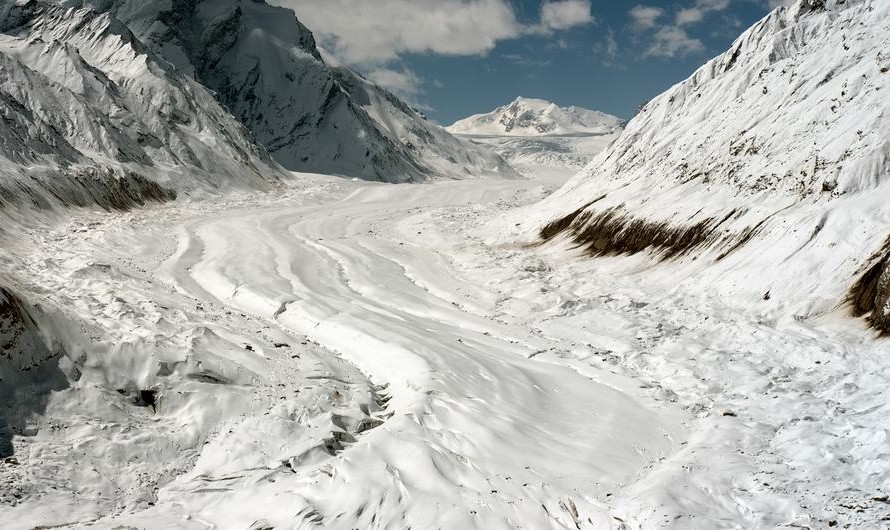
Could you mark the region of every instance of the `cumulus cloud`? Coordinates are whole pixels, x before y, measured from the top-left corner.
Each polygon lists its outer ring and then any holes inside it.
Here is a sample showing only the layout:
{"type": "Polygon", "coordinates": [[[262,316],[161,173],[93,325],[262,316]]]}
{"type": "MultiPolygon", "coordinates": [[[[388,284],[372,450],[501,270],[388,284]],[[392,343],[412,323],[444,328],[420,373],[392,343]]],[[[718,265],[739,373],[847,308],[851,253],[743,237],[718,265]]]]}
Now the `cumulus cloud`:
{"type": "Polygon", "coordinates": [[[684,29],[676,26],[664,26],[655,33],[652,41],[644,56],[650,56],[672,58],[678,56],[683,56],[692,53],[704,51],[704,45],[700,40],[689,36],[684,29]]]}
{"type": "Polygon", "coordinates": [[[471,55],[484,53],[492,49],[499,40],[513,38],[521,33],[522,27],[509,3],[504,0],[380,0],[371,1],[350,0],[277,0],[277,3],[294,9],[299,19],[313,31],[322,46],[345,62],[351,64],[378,64],[393,60],[405,53],[431,53],[449,55],[471,55]]]}
{"type": "Polygon", "coordinates": [[[641,5],[637,5],[630,10],[629,14],[633,22],[634,27],[638,29],[645,29],[654,28],[657,24],[658,20],[665,14],[665,9],[658,7],[641,5]]]}
{"type": "Polygon", "coordinates": [[[547,30],[562,30],[574,27],[593,23],[594,19],[591,13],[591,4],[589,0],[562,0],[560,1],[552,1],[544,3],[541,7],[541,26],[547,30]]]}
{"type": "Polygon", "coordinates": [[[676,16],[676,23],[681,26],[696,23],[702,21],[709,13],[723,11],[729,7],[730,0],[697,0],[693,6],[679,10],[676,16]]]}
{"type": "MultiPolygon", "coordinates": [[[[649,40],[643,53],[643,57],[658,57],[671,58],[704,51],[705,47],[702,41],[689,33],[690,27],[703,21],[712,14],[723,13],[730,7],[731,0],[687,0],[684,4],[673,8],[672,18],[666,18],[667,13],[665,9],[653,6],[637,5],[628,12],[631,19],[631,28],[641,33],[645,32],[649,40]]],[[[756,0],[763,2],[784,2],[789,0],[756,0]]],[[[731,24],[730,20],[725,24],[731,24]]]]}
{"type": "Polygon", "coordinates": [[[374,83],[395,93],[404,99],[409,100],[415,100],[421,91],[422,81],[414,72],[409,69],[405,69],[399,70],[386,67],[379,67],[366,72],[365,77],[374,83]]]}
{"type": "Polygon", "coordinates": [[[593,22],[590,0],[552,0],[542,4],[539,23],[525,24],[519,21],[509,0],[272,0],[295,10],[299,19],[314,32],[322,47],[347,64],[358,65],[384,64],[408,53],[425,53],[445,55],[482,55],[492,50],[498,42],[536,33],[547,33],[563,30],[593,22]]]}
{"type": "Polygon", "coordinates": [[[300,21],[313,31],[326,61],[351,66],[364,73],[368,79],[414,103],[423,92],[424,81],[411,71],[400,67],[394,67],[405,54],[428,54],[461,56],[484,55],[494,49],[498,42],[530,35],[546,35],[593,23],[590,0],[547,0],[541,4],[540,19],[528,22],[519,20],[510,0],[269,0],[274,3],[293,9],[300,21]]]}

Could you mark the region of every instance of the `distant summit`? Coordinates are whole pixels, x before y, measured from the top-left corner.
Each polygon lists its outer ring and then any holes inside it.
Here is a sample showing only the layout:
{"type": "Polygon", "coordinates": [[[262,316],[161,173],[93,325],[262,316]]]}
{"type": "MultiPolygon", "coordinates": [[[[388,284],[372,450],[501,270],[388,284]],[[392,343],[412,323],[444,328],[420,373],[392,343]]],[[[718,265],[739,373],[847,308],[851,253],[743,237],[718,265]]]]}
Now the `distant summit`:
{"type": "Polygon", "coordinates": [[[527,136],[558,135],[574,135],[591,134],[600,135],[618,132],[623,128],[624,121],[617,117],[600,112],[579,107],[562,107],[545,100],[519,97],[511,103],[486,114],[478,114],[459,121],[447,128],[450,132],[458,134],[527,136]]]}
{"type": "Polygon", "coordinates": [[[598,154],[608,147],[623,132],[624,120],[601,112],[578,107],[561,107],[549,101],[519,97],[511,103],[486,114],[478,114],[457,122],[446,129],[453,134],[489,147],[524,174],[539,174],[542,170],[550,174],[568,176],[583,168],[598,154]]]}

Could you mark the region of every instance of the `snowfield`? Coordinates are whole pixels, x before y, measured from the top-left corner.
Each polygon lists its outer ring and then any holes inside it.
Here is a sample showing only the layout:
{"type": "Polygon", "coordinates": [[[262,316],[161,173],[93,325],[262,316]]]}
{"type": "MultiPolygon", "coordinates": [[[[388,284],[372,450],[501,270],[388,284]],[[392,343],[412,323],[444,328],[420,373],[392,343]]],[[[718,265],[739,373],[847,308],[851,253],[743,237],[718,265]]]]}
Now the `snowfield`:
{"type": "Polygon", "coordinates": [[[5,527],[178,528],[760,528],[838,524],[877,529],[886,515],[887,360],[883,344],[860,321],[841,314],[815,322],[776,318],[758,305],[743,314],[728,306],[718,290],[683,290],[676,268],[637,256],[566,263],[566,248],[523,245],[520,228],[504,222],[506,211],[541,199],[556,182],[495,180],[384,186],[305,174],[299,187],[219,201],[171,203],[126,214],[86,214],[57,226],[22,230],[4,244],[13,287],[38,306],[29,310],[66,374],[51,391],[24,375],[3,413],[30,412],[7,436],[0,515],[5,527]]]}
{"type": "Polygon", "coordinates": [[[569,177],[588,165],[594,157],[606,149],[623,131],[624,121],[614,116],[578,107],[563,108],[544,100],[519,97],[511,103],[486,114],[475,115],[457,122],[446,128],[449,132],[462,139],[490,148],[520,172],[527,175],[538,175],[544,173],[569,177]]]}
{"type": "Polygon", "coordinates": [[[890,528],[890,356],[885,335],[890,331],[890,146],[887,98],[890,76],[890,3],[873,0],[805,0],[773,12],[683,83],[652,100],[607,149],[623,124],[604,115],[527,99],[465,123],[527,175],[521,179],[497,154],[446,132],[385,91],[322,60],[306,27],[260,0],[217,3],[101,1],[102,15],[81,7],[92,2],[17,0],[0,6],[0,355],[0,529],[71,528],[295,529],[300,528],[613,529],[890,528]],[[604,151],[566,183],[582,145],[604,151]],[[294,85],[259,75],[277,62],[294,85]],[[387,184],[330,176],[340,173],[387,181],[425,180],[418,184],[387,184]],[[267,53],[248,65],[238,51],[256,45],[267,53]],[[275,35],[250,30],[281,14],[275,35]],[[329,174],[287,173],[286,167],[322,167],[329,174]],[[290,110],[268,119],[274,100],[290,110]],[[253,138],[264,137],[278,163],[253,138]],[[306,119],[285,128],[299,108],[306,119]]]}

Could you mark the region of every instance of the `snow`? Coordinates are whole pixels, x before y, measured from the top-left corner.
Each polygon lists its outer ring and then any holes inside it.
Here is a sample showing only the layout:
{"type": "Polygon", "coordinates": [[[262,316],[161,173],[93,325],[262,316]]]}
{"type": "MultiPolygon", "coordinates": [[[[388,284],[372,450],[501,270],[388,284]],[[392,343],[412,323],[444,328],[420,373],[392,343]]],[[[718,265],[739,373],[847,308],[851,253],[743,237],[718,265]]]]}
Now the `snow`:
{"type": "Polygon", "coordinates": [[[476,115],[459,121],[446,129],[459,137],[492,149],[523,174],[532,175],[544,172],[565,177],[571,176],[584,167],[597,155],[608,147],[620,134],[625,123],[618,118],[596,111],[575,107],[562,108],[548,101],[519,97],[509,105],[501,107],[490,113],[476,115]]]}
{"type": "MultiPolygon", "coordinates": [[[[334,69],[348,121],[363,115],[348,104],[356,101],[382,136],[415,146],[422,176],[443,177],[457,167],[475,178],[387,185],[316,174],[285,175],[211,93],[141,44],[110,14],[24,1],[7,11],[0,41],[2,184],[29,201],[22,170],[53,178],[34,188],[49,198],[81,207],[39,213],[2,195],[0,325],[0,520],[6,528],[480,528],[883,528],[889,524],[887,341],[851,312],[846,294],[857,277],[880,260],[887,225],[886,50],[890,48],[890,5],[864,0],[806,2],[778,10],[740,37],[733,48],[648,105],[615,142],[567,183],[557,163],[524,166],[528,178],[514,179],[491,154],[463,153],[466,143],[411,117],[415,111],[347,71],[334,69]],[[66,170],[106,166],[111,180],[131,172],[180,192],[177,200],[123,212],[84,207],[121,191],[102,178],[61,188],[66,170]],[[570,214],[572,223],[545,242],[539,236],[542,225],[570,214]],[[159,142],[139,143],[140,130],[157,136],[159,142]]],[[[228,0],[185,13],[216,26],[233,15],[259,17],[280,12],[228,0]]],[[[102,2],[116,16],[143,17],[155,29],[158,3],[102,2]]],[[[547,151],[567,132],[515,137],[517,154],[537,142],[547,151]]],[[[518,99],[552,117],[554,105],[518,99]]]]}
{"type": "Polygon", "coordinates": [[[327,527],[409,524],[489,528],[509,521],[570,523],[574,516],[609,521],[609,513],[589,496],[604,498],[657,460],[676,450],[686,434],[680,420],[689,416],[640,392],[630,381],[610,375],[585,376],[565,366],[528,359],[544,343],[524,326],[499,323],[489,311],[496,298],[460,281],[439,248],[450,244],[435,233],[436,225],[410,220],[444,206],[490,201],[521,192],[524,181],[499,180],[470,185],[378,186],[319,178],[318,188],[254,197],[237,204],[156,207],[124,215],[97,216],[20,236],[13,271],[54,316],[41,316],[39,326],[59,331],[64,353],[81,374],[69,387],[48,396],[32,436],[19,434],[12,439],[19,465],[1,468],[23,497],[0,512],[15,528],[94,521],[96,528],[146,524],[245,527],[260,519],[276,527],[316,519],[327,527]],[[157,410],[135,403],[135,391],[157,389],[157,410]],[[421,242],[414,232],[428,232],[421,242]]]}
{"type": "Polygon", "coordinates": [[[449,131],[453,133],[481,135],[483,134],[524,136],[549,135],[609,134],[621,129],[623,121],[619,118],[597,111],[574,106],[564,108],[545,100],[519,97],[511,103],[486,114],[479,114],[460,120],[448,127],[449,131]]]}
{"type": "Polygon", "coordinates": [[[727,53],[711,60],[688,79],[651,101],[630,124],[616,143],[539,207],[515,215],[531,236],[546,223],[581,208],[592,215],[591,226],[605,213],[628,223],[635,221],[683,229],[704,222],[711,224],[704,242],[675,261],[676,268],[691,276],[686,288],[718,290],[741,311],[750,311],[752,304],[771,308],[771,315],[810,320],[845,311],[848,291],[886,241],[889,215],[886,198],[890,166],[886,93],[890,79],[882,63],[890,42],[890,6],[882,2],[828,2],[824,9],[812,9],[807,2],[777,10],[740,36],[727,53]]]}
{"type": "Polygon", "coordinates": [[[815,321],[778,318],[764,305],[740,313],[718,293],[678,287],[678,271],[640,256],[567,262],[563,249],[496,243],[522,234],[504,222],[506,213],[539,200],[561,180],[476,180],[391,186],[302,174],[298,186],[215,201],[183,201],[122,214],[89,214],[46,228],[19,228],[5,245],[7,278],[24,300],[39,301],[33,317],[48,342],[57,344],[69,375],[63,388],[11,402],[36,409],[10,441],[17,463],[0,466],[11,493],[0,513],[9,528],[90,523],[95,528],[166,526],[192,528],[413,526],[466,528],[539,527],[719,528],[825,524],[834,520],[860,527],[877,526],[886,505],[877,500],[886,489],[887,356],[860,321],[840,316],[815,321]],[[139,390],[157,390],[155,410],[139,400],[139,390]]]}
{"type": "Polygon", "coordinates": [[[75,0],[62,3],[80,5],[85,4],[118,17],[147,46],[213,91],[221,102],[285,168],[391,182],[490,175],[514,176],[514,171],[490,151],[456,139],[384,90],[344,67],[334,68],[324,62],[309,31],[290,10],[254,0],[222,0],[190,3],[136,0],[97,2],[75,0]]]}

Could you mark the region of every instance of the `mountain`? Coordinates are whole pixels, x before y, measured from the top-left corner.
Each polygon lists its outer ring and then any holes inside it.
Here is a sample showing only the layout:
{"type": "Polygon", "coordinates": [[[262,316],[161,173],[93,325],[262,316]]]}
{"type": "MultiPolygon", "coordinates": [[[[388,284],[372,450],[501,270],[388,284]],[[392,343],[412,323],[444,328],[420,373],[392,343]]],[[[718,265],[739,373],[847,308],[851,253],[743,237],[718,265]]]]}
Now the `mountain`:
{"type": "Polygon", "coordinates": [[[646,252],[685,271],[695,270],[694,282],[748,309],[762,306],[797,319],[815,318],[837,311],[848,312],[851,299],[855,314],[870,314],[877,327],[888,332],[888,235],[890,231],[890,140],[885,133],[890,129],[890,3],[861,0],[801,0],[791,7],[778,9],[740,36],[727,52],[708,62],[690,77],[648,103],[609,150],[537,208],[527,226],[546,240],[569,240],[590,256],[626,255],[646,252]]]}
{"type": "Polygon", "coordinates": [[[447,128],[449,132],[478,144],[488,146],[519,170],[527,172],[558,171],[568,176],[587,165],[594,157],[608,147],[623,130],[624,121],[619,118],[597,111],[572,106],[565,108],[544,100],[519,97],[511,103],[486,114],[479,114],[459,121],[447,128]]]}
{"type": "Polygon", "coordinates": [[[284,175],[263,148],[257,147],[250,132],[221,107],[210,92],[143,46],[127,28],[112,17],[86,9],[69,9],[46,2],[32,0],[0,3],[0,160],[0,206],[13,204],[46,208],[54,204],[76,205],[99,204],[107,208],[124,208],[150,200],[167,200],[178,192],[234,185],[261,186],[284,175]]]}
{"type": "Polygon", "coordinates": [[[116,0],[62,0],[66,6],[89,6],[121,20],[141,41],[180,70],[213,91],[221,104],[230,111],[283,166],[290,170],[336,174],[386,181],[416,180],[436,176],[457,177],[478,174],[512,174],[510,168],[490,151],[456,139],[390,94],[347,69],[329,66],[322,58],[311,33],[290,10],[254,0],[178,0],[174,1],[116,0]]]}
{"type": "Polygon", "coordinates": [[[487,174],[514,175],[512,169],[492,151],[455,138],[388,93],[346,69],[328,67],[321,58],[310,32],[287,10],[252,1],[180,2],[1,0],[0,5],[0,163],[0,206],[51,207],[55,205],[100,205],[109,209],[123,209],[149,201],[168,200],[180,195],[238,187],[264,187],[290,175],[281,167],[391,181],[487,174]]]}
{"type": "Polygon", "coordinates": [[[546,100],[519,97],[508,105],[500,107],[489,113],[475,115],[459,121],[447,128],[451,133],[482,135],[486,134],[495,135],[536,136],[545,135],[610,134],[622,129],[624,122],[619,118],[597,111],[574,106],[568,107],[560,107],[546,100]]]}

